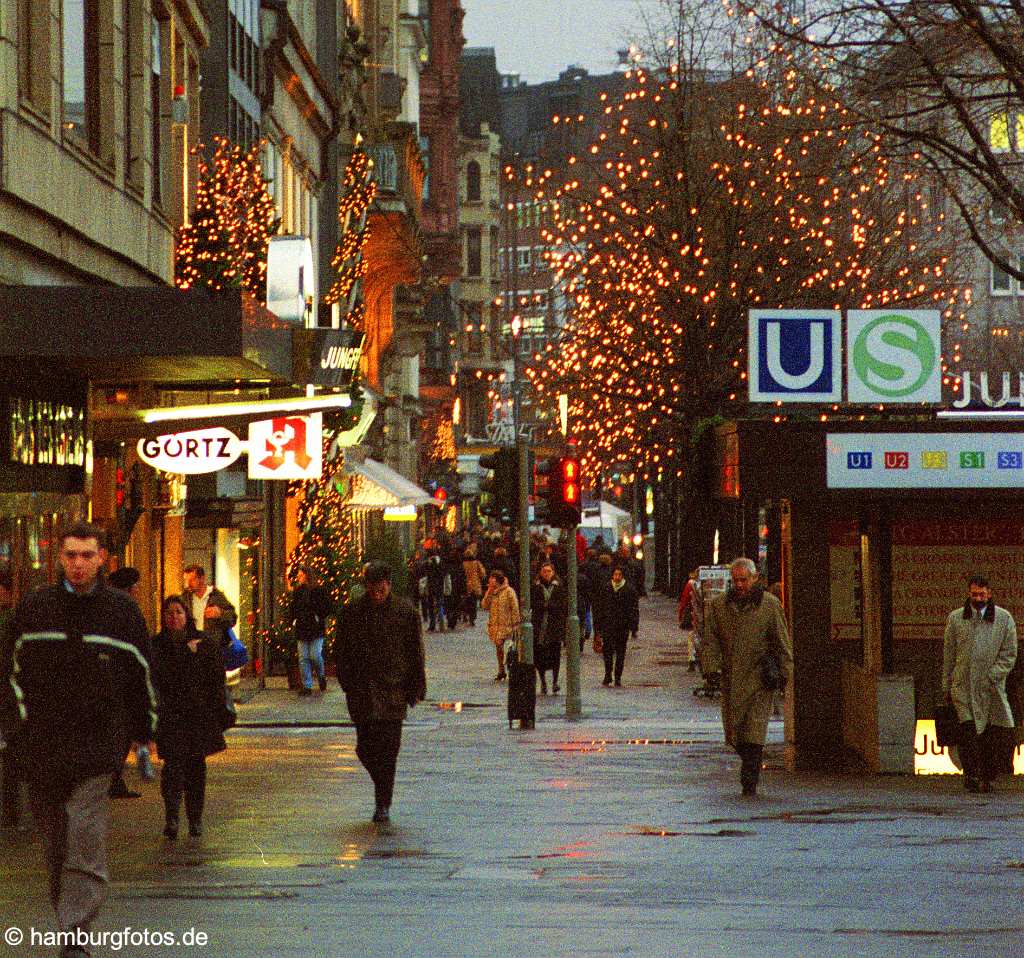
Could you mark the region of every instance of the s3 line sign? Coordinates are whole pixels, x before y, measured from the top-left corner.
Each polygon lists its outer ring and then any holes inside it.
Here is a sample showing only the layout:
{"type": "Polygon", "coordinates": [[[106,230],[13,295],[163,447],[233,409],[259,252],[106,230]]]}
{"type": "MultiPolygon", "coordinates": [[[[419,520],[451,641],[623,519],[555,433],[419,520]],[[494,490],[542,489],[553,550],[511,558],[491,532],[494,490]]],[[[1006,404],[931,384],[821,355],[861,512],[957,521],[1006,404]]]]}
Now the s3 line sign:
{"type": "Polygon", "coordinates": [[[749,397],[751,402],[793,402],[832,403],[842,400],[841,350],[842,334],[840,311],[828,310],[751,310],[749,316],[749,397]]]}

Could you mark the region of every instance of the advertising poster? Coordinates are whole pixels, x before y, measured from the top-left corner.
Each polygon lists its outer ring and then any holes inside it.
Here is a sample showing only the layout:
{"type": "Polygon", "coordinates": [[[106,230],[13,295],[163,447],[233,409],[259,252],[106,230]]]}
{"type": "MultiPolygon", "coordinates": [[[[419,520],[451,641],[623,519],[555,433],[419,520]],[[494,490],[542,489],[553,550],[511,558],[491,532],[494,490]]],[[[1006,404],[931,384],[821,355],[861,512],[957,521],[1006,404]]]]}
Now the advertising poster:
{"type": "Polygon", "coordinates": [[[892,531],[892,580],[893,636],[896,641],[923,640],[941,642],[945,620],[950,611],[964,604],[969,576],[978,572],[990,579],[996,603],[1007,608],[1019,623],[1024,619],[1024,520],[943,520],[895,522],[892,531]]]}

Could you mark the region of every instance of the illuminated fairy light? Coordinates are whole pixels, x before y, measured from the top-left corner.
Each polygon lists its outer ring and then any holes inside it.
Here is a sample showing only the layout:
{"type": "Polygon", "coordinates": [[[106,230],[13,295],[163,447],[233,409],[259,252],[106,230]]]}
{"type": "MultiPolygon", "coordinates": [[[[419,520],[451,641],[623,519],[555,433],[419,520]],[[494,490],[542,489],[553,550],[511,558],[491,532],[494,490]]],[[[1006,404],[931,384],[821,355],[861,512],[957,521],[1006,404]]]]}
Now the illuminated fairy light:
{"type": "Polygon", "coordinates": [[[201,146],[193,150],[198,159],[195,206],[190,222],[178,229],[175,248],[175,283],[180,289],[207,288],[216,291],[241,288],[263,301],[266,290],[267,247],[278,226],[275,205],[262,171],[260,155],[265,143],[261,141],[245,149],[222,136],[215,136],[213,155],[207,158],[201,146]]]}
{"type": "Polygon", "coordinates": [[[924,306],[941,309],[947,328],[962,322],[971,297],[944,216],[930,213],[922,184],[887,160],[880,136],[856,129],[841,104],[799,84],[782,51],[768,51],[744,82],[705,88],[702,95],[678,81],[678,71],[654,74],[635,64],[620,104],[602,100],[603,125],[570,167],[572,176],[545,175],[538,198],[552,213],[544,233],[549,263],[572,311],[559,340],[535,355],[526,373],[542,408],[554,409],[562,394],[586,471],[607,470],[619,462],[648,467],[692,458],[697,424],[741,411],[746,401],[746,321],[751,307],[868,308],[924,306]],[[682,131],[674,117],[690,118],[682,131]]]}

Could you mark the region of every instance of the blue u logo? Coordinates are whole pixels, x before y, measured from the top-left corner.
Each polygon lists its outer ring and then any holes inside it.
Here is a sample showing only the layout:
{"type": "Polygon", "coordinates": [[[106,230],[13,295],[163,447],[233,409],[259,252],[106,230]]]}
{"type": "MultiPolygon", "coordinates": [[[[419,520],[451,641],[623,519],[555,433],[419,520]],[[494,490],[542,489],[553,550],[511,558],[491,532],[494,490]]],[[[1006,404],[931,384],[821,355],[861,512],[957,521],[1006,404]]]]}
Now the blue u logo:
{"type": "Polygon", "coordinates": [[[840,351],[840,314],[768,310],[751,312],[751,344],[757,353],[751,356],[752,376],[751,400],[756,401],[837,401],[841,399],[841,379],[837,367],[840,351]]]}

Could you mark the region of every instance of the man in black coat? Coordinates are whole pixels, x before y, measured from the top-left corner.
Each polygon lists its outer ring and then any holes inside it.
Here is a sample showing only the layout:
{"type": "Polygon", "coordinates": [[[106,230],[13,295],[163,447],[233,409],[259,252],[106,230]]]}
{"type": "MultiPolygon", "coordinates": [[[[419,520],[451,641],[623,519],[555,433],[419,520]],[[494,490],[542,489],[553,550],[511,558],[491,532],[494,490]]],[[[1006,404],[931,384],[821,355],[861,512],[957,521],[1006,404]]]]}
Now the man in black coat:
{"type": "Polygon", "coordinates": [[[626,579],[625,570],[619,565],[613,569],[610,583],[606,588],[596,608],[598,616],[595,628],[602,638],[605,669],[603,685],[611,685],[614,677],[614,685],[620,688],[626,648],[629,636],[638,632],[639,612],[638,597],[634,588],[626,579]]]}
{"type": "Polygon", "coordinates": [[[364,573],[365,593],[354,602],[346,605],[338,619],[336,649],[337,677],[346,697],[349,712],[356,729],[356,754],[374,781],[375,797],[374,823],[387,825],[390,821],[390,811],[403,722],[410,707],[423,700],[426,693],[425,658],[419,615],[407,601],[394,595],[391,588],[392,570],[385,562],[371,562],[364,573]]]}
{"type": "MultiPolygon", "coordinates": [[[[44,841],[51,899],[61,933],[86,936],[105,899],[107,883],[107,839],[110,822],[109,784],[122,759],[125,739],[150,745],[155,723],[155,701],[150,679],[148,631],[139,609],[129,597],[106,586],[99,572],[107,557],[103,529],[79,522],[61,534],[59,560],[63,569],[62,581],[28,595],[17,607],[0,668],[0,718],[6,731],[12,718],[21,726],[25,776],[29,782],[33,817],[44,841]]],[[[81,945],[69,944],[63,949],[63,958],[80,958],[89,954],[81,945]]]]}

